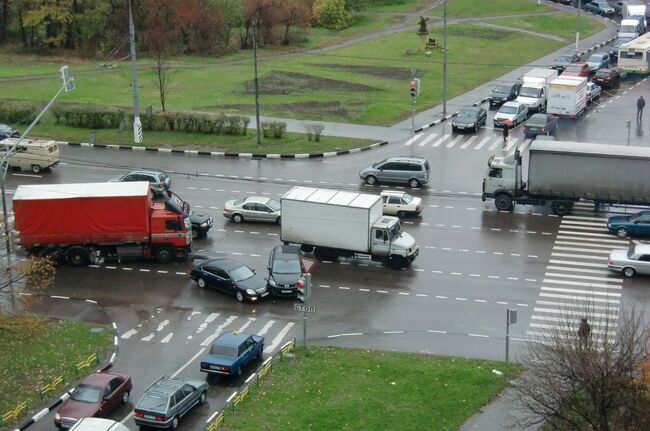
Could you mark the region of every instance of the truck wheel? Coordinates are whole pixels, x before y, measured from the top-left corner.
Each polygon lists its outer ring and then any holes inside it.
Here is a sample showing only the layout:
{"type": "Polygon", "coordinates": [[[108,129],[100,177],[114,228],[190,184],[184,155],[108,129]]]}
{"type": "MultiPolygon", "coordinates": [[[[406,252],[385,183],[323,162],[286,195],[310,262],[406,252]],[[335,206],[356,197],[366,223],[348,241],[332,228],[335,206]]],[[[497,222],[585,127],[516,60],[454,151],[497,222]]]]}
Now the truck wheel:
{"type": "Polygon", "coordinates": [[[627,237],[629,233],[627,229],[623,227],[617,229],[617,236],[621,238],[623,238],[627,237]]]}
{"type": "Polygon", "coordinates": [[[154,254],[154,258],[156,262],[161,263],[170,263],[176,258],[176,254],[174,250],[170,247],[166,246],[162,246],[155,249],[154,254]]]}
{"type": "Polygon", "coordinates": [[[372,185],[376,184],[377,180],[375,176],[371,175],[367,175],[369,176],[366,176],[365,181],[368,185],[372,185]]]}
{"type": "Polygon", "coordinates": [[[398,270],[404,267],[404,260],[403,256],[391,255],[388,260],[388,266],[393,269],[398,270]]]}
{"type": "Polygon", "coordinates": [[[38,165],[35,164],[31,165],[31,171],[35,174],[37,174],[41,172],[41,167],[38,165]]]}
{"type": "Polygon", "coordinates": [[[495,199],[495,205],[498,210],[503,211],[512,211],[514,207],[512,200],[510,196],[505,194],[500,194],[502,195],[498,195],[495,199]]]}
{"type": "Polygon", "coordinates": [[[244,220],[242,215],[238,214],[234,214],[232,217],[233,222],[237,223],[238,224],[242,222],[244,220]]]}
{"type": "Polygon", "coordinates": [[[89,263],[89,253],[85,247],[78,246],[74,246],[67,249],[65,256],[67,261],[70,265],[78,267],[85,266],[89,263]]]}
{"type": "Polygon", "coordinates": [[[630,278],[634,276],[635,274],[635,269],[631,267],[627,267],[623,269],[622,272],[626,277],[630,278]]]}
{"type": "Polygon", "coordinates": [[[417,188],[421,185],[420,184],[419,180],[418,180],[414,178],[410,179],[408,183],[411,188],[417,188]]]}
{"type": "Polygon", "coordinates": [[[570,213],[573,207],[573,202],[569,201],[553,201],[552,204],[552,211],[557,215],[561,215],[559,216],[565,215],[570,213]]]}

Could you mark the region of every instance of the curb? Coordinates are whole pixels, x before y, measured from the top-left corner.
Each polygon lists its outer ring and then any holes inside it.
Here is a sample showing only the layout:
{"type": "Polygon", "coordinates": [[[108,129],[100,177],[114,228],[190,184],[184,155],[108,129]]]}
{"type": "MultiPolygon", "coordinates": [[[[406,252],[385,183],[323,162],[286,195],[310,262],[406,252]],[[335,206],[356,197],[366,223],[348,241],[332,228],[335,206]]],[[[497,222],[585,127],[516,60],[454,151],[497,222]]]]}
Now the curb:
{"type": "Polygon", "coordinates": [[[315,153],[281,154],[268,153],[240,153],[209,151],[191,150],[182,150],[170,148],[149,147],[125,145],[97,144],[66,142],[56,141],[58,145],[63,145],[118,150],[153,152],[172,154],[181,154],[187,156],[202,156],[232,158],[249,159],[306,159],[323,158],[355,153],[366,151],[383,146],[388,144],[388,141],[382,141],[367,146],[338,151],[315,153]]]}
{"type": "MultiPolygon", "coordinates": [[[[46,408],[42,409],[19,427],[15,428],[14,431],[22,431],[28,428],[57,407],[69,398],[73,390],[74,389],[69,389],[50,405],[46,408]]],[[[111,324],[113,331],[113,351],[108,362],[100,368],[96,372],[105,371],[111,368],[116,360],[119,349],[118,340],[118,331],[116,323],[113,321],[111,324]]],[[[110,315],[103,306],[99,305],[97,301],[89,299],[83,299],[64,296],[49,295],[48,297],[54,299],[76,300],[85,302],[96,305],[102,309],[108,315],[110,315]]]]}
{"type": "MultiPolygon", "coordinates": [[[[452,114],[448,115],[433,122],[429,124],[422,126],[413,132],[418,133],[429,128],[437,125],[443,122],[453,118],[457,115],[459,111],[457,111],[452,114]]],[[[617,37],[613,37],[582,52],[578,53],[579,56],[582,56],[588,53],[604,46],[608,44],[617,39],[617,37]]],[[[490,97],[486,97],[471,104],[471,106],[477,106],[487,101],[490,97]]]]}

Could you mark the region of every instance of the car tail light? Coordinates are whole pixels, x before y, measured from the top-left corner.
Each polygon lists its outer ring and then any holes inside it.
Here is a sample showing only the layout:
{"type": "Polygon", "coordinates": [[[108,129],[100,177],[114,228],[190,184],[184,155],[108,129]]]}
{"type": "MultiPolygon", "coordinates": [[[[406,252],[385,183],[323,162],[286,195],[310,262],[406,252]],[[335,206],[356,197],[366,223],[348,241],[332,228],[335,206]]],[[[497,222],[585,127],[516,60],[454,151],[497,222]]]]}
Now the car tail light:
{"type": "Polygon", "coordinates": [[[200,366],[202,370],[203,369],[206,368],[206,369],[210,366],[206,363],[201,362],[200,366]]]}
{"type": "Polygon", "coordinates": [[[605,80],[610,80],[613,78],[609,77],[605,77],[605,80]]]}
{"type": "Polygon", "coordinates": [[[134,410],[133,415],[135,417],[141,418],[145,416],[144,415],[143,413],[136,410],[134,410]]]}
{"type": "Polygon", "coordinates": [[[157,415],[155,419],[156,421],[163,422],[167,420],[167,418],[168,417],[164,416],[157,415]]]}
{"type": "Polygon", "coordinates": [[[221,368],[220,366],[220,371],[227,372],[231,371],[230,370],[229,367],[222,366],[221,368]]]}
{"type": "Polygon", "coordinates": [[[545,128],[543,126],[541,129],[540,127],[540,132],[543,133],[545,132],[545,128]]]}

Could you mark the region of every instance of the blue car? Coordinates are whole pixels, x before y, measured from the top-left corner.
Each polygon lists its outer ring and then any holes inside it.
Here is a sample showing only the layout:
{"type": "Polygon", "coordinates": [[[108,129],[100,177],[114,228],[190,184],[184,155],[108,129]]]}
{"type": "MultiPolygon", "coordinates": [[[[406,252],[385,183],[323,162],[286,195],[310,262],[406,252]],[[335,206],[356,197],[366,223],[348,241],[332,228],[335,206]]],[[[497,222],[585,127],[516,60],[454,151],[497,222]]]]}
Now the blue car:
{"type": "Polygon", "coordinates": [[[218,374],[232,376],[236,375],[241,376],[244,368],[255,359],[261,360],[264,348],[264,337],[236,331],[224,333],[214,340],[208,354],[202,358],[200,365],[200,371],[210,374],[218,374]]]}
{"type": "Polygon", "coordinates": [[[629,235],[638,236],[644,235],[645,236],[650,235],[650,211],[642,211],[631,216],[613,216],[608,219],[608,229],[619,237],[624,238],[629,235]]]}

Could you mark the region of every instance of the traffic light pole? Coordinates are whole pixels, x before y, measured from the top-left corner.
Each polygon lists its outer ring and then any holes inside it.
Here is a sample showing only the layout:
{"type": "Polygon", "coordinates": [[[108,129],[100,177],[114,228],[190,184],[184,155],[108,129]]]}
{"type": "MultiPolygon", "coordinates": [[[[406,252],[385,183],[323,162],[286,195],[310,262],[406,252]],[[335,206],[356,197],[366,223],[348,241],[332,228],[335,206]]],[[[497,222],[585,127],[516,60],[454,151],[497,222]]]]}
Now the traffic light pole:
{"type": "MultiPolygon", "coordinates": [[[[305,303],[307,304],[309,300],[310,293],[311,287],[311,274],[308,272],[305,276],[305,303]]],[[[303,312],[303,348],[306,348],[307,342],[307,313],[306,308],[303,312]]]]}

